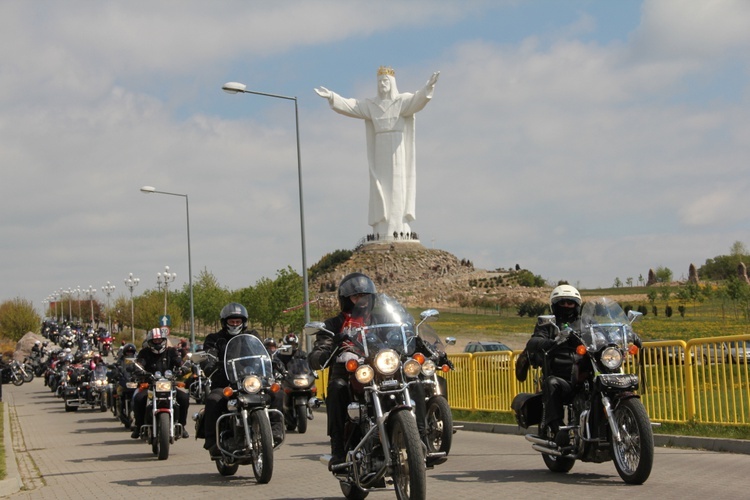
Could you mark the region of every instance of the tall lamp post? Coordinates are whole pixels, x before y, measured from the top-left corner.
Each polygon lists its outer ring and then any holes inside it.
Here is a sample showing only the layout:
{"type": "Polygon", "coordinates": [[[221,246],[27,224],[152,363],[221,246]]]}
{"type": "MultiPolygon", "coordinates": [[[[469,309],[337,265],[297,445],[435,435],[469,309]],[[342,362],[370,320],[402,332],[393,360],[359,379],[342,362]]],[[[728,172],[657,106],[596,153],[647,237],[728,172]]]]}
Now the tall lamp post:
{"type": "Polygon", "coordinates": [[[68,322],[72,324],[72,294],[75,292],[70,288],[63,292],[68,296],[69,309],[68,322]]]}
{"type": "Polygon", "coordinates": [[[124,279],[124,283],[130,292],[131,310],[131,340],[133,344],[135,344],[134,331],[134,310],[133,291],[140,281],[139,278],[134,278],[133,273],[129,273],[129,277],[124,279]]]}
{"type": "Polygon", "coordinates": [[[107,309],[108,331],[112,332],[111,316],[110,305],[110,297],[112,293],[113,293],[115,289],[115,285],[110,284],[109,280],[102,288],[102,292],[106,294],[107,300],[107,309]]]}
{"type": "MultiPolygon", "coordinates": [[[[301,241],[302,263],[303,287],[303,295],[305,319],[305,323],[310,322],[308,276],[306,261],[306,244],[304,218],[303,189],[301,163],[299,122],[297,97],[293,97],[261,92],[248,90],[246,89],[246,85],[238,82],[228,82],[222,86],[222,90],[230,94],[245,93],[270,97],[293,101],[295,113],[296,140],[299,193],[300,221],[301,241]]],[[[310,339],[306,338],[306,345],[308,352],[311,347],[310,339]]]]}
{"type": "Polygon", "coordinates": [[[91,326],[93,327],[94,318],[93,299],[94,296],[97,290],[95,289],[94,289],[90,284],[88,288],[84,290],[85,291],[90,303],[90,316],[91,326]]]}
{"type": "Polygon", "coordinates": [[[169,283],[175,281],[176,277],[176,273],[170,273],[169,266],[165,266],[165,273],[157,273],[157,286],[160,291],[163,284],[165,294],[164,297],[164,315],[167,316],[167,303],[168,291],[169,283]]]}
{"type": "Polygon", "coordinates": [[[75,290],[74,290],[77,296],[78,308],[78,312],[79,314],[77,319],[79,323],[82,323],[81,302],[80,298],[81,294],[83,291],[79,285],[75,290]]]}
{"type": "MultiPolygon", "coordinates": [[[[156,190],[153,186],[143,186],[140,191],[147,194],[155,193],[181,197],[185,197],[186,207],[187,233],[188,269],[189,277],[190,315],[190,329],[191,351],[195,352],[194,300],[193,293],[191,258],[190,233],[189,210],[189,200],[187,194],[174,193],[156,190]]],[[[165,315],[166,313],[166,304],[165,306],[165,315]]]]}

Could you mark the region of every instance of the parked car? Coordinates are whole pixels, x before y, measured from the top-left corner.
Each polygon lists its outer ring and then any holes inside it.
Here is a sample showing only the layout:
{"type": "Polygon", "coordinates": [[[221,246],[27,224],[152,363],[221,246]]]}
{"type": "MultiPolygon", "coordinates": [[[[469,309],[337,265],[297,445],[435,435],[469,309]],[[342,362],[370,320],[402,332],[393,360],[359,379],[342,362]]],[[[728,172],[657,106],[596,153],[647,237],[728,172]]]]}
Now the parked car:
{"type": "Polygon", "coordinates": [[[734,341],[726,343],[726,361],[729,363],[748,363],[750,360],[750,341],[734,341]]]}
{"type": "Polygon", "coordinates": [[[508,351],[512,351],[512,349],[506,345],[501,342],[493,341],[469,341],[465,347],[464,352],[469,353],[489,352],[508,351]]]}

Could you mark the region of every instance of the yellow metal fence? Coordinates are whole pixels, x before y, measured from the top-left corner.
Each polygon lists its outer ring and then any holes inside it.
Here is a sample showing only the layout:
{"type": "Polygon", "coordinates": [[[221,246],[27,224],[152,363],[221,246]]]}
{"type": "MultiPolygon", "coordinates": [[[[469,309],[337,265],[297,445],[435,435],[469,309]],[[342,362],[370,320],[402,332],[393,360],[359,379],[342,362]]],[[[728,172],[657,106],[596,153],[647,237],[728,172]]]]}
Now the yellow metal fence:
{"type": "MultiPolygon", "coordinates": [[[[680,341],[645,342],[639,354],[628,363],[626,370],[639,374],[641,380],[640,395],[651,419],[657,422],[685,423],[692,421],[701,423],[741,425],[750,425],[750,334],[680,341]]],[[[515,364],[520,351],[449,354],[455,369],[444,375],[448,383],[449,403],[453,409],[510,413],[511,400],[520,392],[534,392],[539,370],[531,370],[525,382],[518,382],[515,377],[515,364]]],[[[317,382],[319,395],[324,398],[327,379],[327,370],[317,382]]]]}

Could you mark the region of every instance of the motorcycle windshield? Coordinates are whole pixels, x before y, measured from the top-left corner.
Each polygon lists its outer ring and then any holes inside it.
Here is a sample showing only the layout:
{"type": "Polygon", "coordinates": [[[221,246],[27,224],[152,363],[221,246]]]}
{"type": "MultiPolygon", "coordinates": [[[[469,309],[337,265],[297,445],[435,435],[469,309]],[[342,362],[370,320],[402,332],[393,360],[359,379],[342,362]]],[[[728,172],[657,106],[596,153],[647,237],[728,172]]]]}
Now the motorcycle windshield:
{"type": "Polygon", "coordinates": [[[374,295],[364,295],[354,307],[351,314],[351,325],[343,331],[348,335],[355,352],[366,358],[370,358],[383,349],[392,349],[402,355],[412,355],[415,348],[415,326],[414,319],[399,302],[384,294],[376,294],[374,295]]]}
{"type": "Polygon", "coordinates": [[[585,302],[581,314],[582,336],[582,341],[589,350],[596,351],[608,345],[615,345],[619,347],[624,347],[634,340],[634,334],[627,316],[619,304],[611,298],[604,297],[585,302]]]}
{"type": "Polygon", "coordinates": [[[297,375],[308,375],[312,376],[313,372],[308,363],[307,360],[300,358],[293,358],[287,363],[286,368],[287,370],[292,376],[297,375]]]}
{"type": "Polygon", "coordinates": [[[108,370],[106,365],[97,365],[94,370],[93,376],[94,380],[106,380],[107,376],[108,370]]]}
{"type": "Polygon", "coordinates": [[[225,351],[224,362],[225,373],[230,383],[237,383],[241,381],[246,377],[250,375],[256,375],[262,377],[266,377],[272,375],[271,359],[266,349],[263,344],[257,337],[247,334],[240,334],[231,338],[228,343],[225,351]]]}
{"type": "Polygon", "coordinates": [[[439,354],[445,354],[445,347],[441,339],[437,333],[430,325],[424,323],[419,327],[418,332],[419,336],[425,344],[429,345],[431,348],[439,354]]]}

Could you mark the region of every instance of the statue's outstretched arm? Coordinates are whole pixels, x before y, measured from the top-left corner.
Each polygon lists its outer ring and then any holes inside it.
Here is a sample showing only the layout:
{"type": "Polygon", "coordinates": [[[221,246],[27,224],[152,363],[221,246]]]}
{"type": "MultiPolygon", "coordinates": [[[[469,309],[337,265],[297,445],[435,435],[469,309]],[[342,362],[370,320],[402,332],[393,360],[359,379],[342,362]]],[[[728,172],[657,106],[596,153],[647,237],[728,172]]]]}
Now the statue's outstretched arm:
{"type": "Polygon", "coordinates": [[[316,88],[314,90],[319,96],[330,100],[332,96],[332,92],[326,88],[321,86],[322,87],[316,88]]]}
{"type": "Polygon", "coordinates": [[[436,70],[431,76],[426,85],[429,86],[433,86],[437,83],[439,76],[440,72],[436,70]]]}

